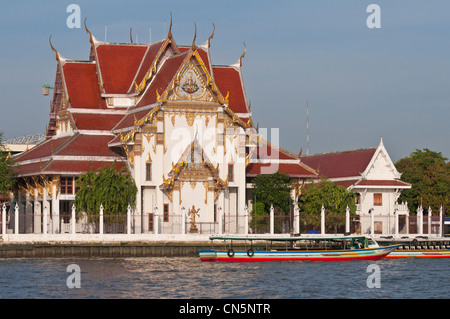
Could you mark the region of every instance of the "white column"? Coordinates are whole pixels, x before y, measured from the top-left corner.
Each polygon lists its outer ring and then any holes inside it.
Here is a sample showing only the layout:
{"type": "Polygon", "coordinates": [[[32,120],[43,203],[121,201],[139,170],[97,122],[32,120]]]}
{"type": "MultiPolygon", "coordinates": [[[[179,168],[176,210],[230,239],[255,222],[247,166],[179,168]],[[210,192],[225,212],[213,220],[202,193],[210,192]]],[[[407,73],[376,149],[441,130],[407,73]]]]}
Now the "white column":
{"type": "Polygon", "coordinates": [[[431,207],[429,207],[428,212],[428,235],[431,235],[431,223],[432,211],[431,207]]]}
{"type": "Polygon", "coordinates": [[[39,194],[37,189],[35,189],[34,192],[34,210],[33,214],[34,224],[34,233],[41,233],[41,204],[38,199],[39,198],[39,194]]]}
{"type": "Polygon", "coordinates": [[[53,183],[52,188],[52,215],[53,229],[53,233],[60,233],[60,219],[59,212],[60,214],[59,208],[60,210],[59,203],[59,194],[56,183],[53,183]]]}
{"type": "Polygon", "coordinates": [[[370,209],[372,210],[369,210],[370,216],[371,214],[371,219],[370,234],[373,235],[374,235],[374,209],[370,209]]]}
{"type": "Polygon", "coordinates": [[[154,234],[159,234],[159,208],[156,206],[154,209],[154,234]]]}
{"type": "Polygon", "coordinates": [[[271,205],[270,210],[270,234],[274,234],[274,210],[273,205],[271,205]]]}
{"type": "Polygon", "coordinates": [[[417,210],[417,220],[418,234],[423,234],[423,210],[422,206],[419,206],[417,210]]]}
{"type": "Polygon", "coordinates": [[[14,234],[18,234],[19,232],[19,206],[17,202],[16,201],[15,210],[15,229],[14,234]]]}
{"type": "Polygon", "coordinates": [[[299,234],[300,232],[300,220],[299,207],[297,201],[294,205],[294,226],[293,228],[294,234],[299,234]]]}
{"type": "MultiPolygon", "coordinates": [[[[181,209],[181,232],[183,235],[186,234],[186,210],[184,206],[182,206],[181,209]]],[[[220,222],[219,220],[219,224],[220,226],[220,222]]]]}
{"type": "Polygon", "coordinates": [[[2,208],[2,235],[5,235],[6,233],[6,205],[7,204],[3,203],[2,208]]]}
{"type": "Polygon", "coordinates": [[[160,219],[158,214],[155,214],[154,217],[154,234],[159,234],[159,219],[160,219]]]}
{"type": "Polygon", "coordinates": [[[103,232],[103,218],[104,208],[102,204],[101,204],[100,208],[99,221],[99,232],[102,236],[103,232]]]}
{"type": "Polygon", "coordinates": [[[43,218],[43,233],[45,236],[48,232],[47,228],[48,224],[48,205],[46,201],[44,201],[43,218]]]}
{"type": "Polygon", "coordinates": [[[443,217],[443,209],[442,205],[440,206],[439,221],[440,237],[443,237],[443,228],[444,224],[443,217]]]}
{"type": "Polygon", "coordinates": [[[346,211],[346,221],[345,232],[348,233],[350,232],[350,210],[347,204],[346,211]]]}
{"type": "Polygon", "coordinates": [[[398,237],[399,231],[399,215],[397,210],[394,210],[395,224],[395,237],[398,237]]]}
{"type": "Polygon", "coordinates": [[[130,203],[127,208],[127,234],[131,234],[131,208],[130,203]]]}
{"type": "Polygon", "coordinates": [[[248,235],[249,232],[247,231],[249,230],[248,227],[249,218],[248,213],[248,207],[249,206],[245,205],[244,210],[244,234],[247,235],[248,235]]]}
{"type": "Polygon", "coordinates": [[[321,211],[321,234],[325,234],[325,209],[323,205],[322,204],[321,211]]]}
{"type": "Polygon", "coordinates": [[[222,207],[220,207],[218,208],[219,218],[219,234],[223,234],[223,211],[222,207]]]}
{"type": "Polygon", "coordinates": [[[71,228],[72,234],[76,234],[76,209],[75,204],[72,205],[71,216],[71,228]]]}

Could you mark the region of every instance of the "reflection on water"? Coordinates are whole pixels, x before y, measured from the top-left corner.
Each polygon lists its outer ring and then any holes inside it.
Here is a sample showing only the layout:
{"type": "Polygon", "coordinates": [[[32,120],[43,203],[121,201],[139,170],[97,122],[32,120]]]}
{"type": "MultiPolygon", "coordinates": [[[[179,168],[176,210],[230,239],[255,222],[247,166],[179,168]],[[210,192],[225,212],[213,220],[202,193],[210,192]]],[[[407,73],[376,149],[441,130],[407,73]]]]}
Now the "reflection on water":
{"type": "Polygon", "coordinates": [[[165,258],[79,259],[64,258],[66,259],[10,259],[0,260],[0,298],[168,298],[172,299],[183,298],[245,299],[278,298],[284,299],[305,298],[448,298],[448,282],[450,259],[411,259],[368,261],[334,262],[279,262],[232,264],[222,263],[201,263],[197,258],[165,258]],[[70,274],[66,270],[69,264],[78,264],[81,270],[81,288],[69,289],[65,283],[70,274]],[[367,282],[368,275],[367,266],[374,263],[380,266],[381,288],[368,288],[367,282]]]}

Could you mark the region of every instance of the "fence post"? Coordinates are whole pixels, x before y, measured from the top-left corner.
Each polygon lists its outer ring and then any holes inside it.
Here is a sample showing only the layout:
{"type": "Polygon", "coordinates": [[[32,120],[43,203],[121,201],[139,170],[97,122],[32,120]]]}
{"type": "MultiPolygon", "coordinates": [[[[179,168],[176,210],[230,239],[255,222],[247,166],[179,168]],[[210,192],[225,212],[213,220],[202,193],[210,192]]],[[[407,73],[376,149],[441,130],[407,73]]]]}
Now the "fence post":
{"type": "Polygon", "coordinates": [[[184,236],[186,233],[186,211],[184,206],[182,206],[181,209],[181,232],[184,236]]]}
{"type": "Polygon", "coordinates": [[[323,205],[322,204],[321,211],[321,234],[325,234],[325,209],[323,205]]]}
{"type": "Polygon", "coordinates": [[[423,210],[422,206],[419,206],[417,210],[417,225],[418,229],[417,233],[421,235],[423,234],[423,210]]]}
{"type": "Polygon", "coordinates": [[[219,234],[223,234],[223,211],[222,207],[220,207],[218,208],[219,216],[219,234]]]}
{"type": "Polygon", "coordinates": [[[3,203],[2,208],[2,235],[5,235],[6,233],[6,205],[7,204],[3,203]]]}
{"type": "Polygon", "coordinates": [[[131,234],[131,208],[130,203],[127,208],[127,234],[131,234]]]}
{"type": "Polygon", "coordinates": [[[346,211],[346,219],[345,232],[348,233],[350,232],[350,210],[347,204],[346,211]]]}
{"type": "Polygon", "coordinates": [[[300,224],[299,217],[300,219],[299,208],[298,203],[295,203],[294,208],[294,226],[293,228],[294,234],[299,234],[300,232],[300,224]]]}
{"type": "Polygon", "coordinates": [[[160,215],[156,214],[154,216],[154,234],[159,234],[159,216],[160,215]]]}
{"type": "Polygon", "coordinates": [[[270,234],[274,234],[274,210],[273,205],[271,205],[270,210],[270,234]]]}
{"type": "Polygon", "coordinates": [[[248,233],[248,221],[249,223],[248,209],[247,205],[245,205],[244,210],[244,234],[247,235],[248,233]]]}
{"type": "Polygon", "coordinates": [[[395,222],[395,237],[398,237],[399,231],[399,215],[397,209],[394,210],[395,222]]]}
{"type": "Polygon", "coordinates": [[[19,233],[19,207],[17,202],[16,201],[15,210],[15,229],[14,233],[17,234],[19,233]]]}
{"type": "Polygon", "coordinates": [[[102,204],[101,204],[100,208],[99,223],[99,233],[102,234],[103,234],[103,218],[104,208],[102,204]]]}
{"type": "Polygon", "coordinates": [[[429,205],[428,214],[428,235],[431,235],[431,230],[432,210],[430,206],[429,205]]]}
{"type": "Polygon", "coordinates": [[[74,234],[76,233],[76,208],[74,203],[71,208],[71,233],[74,234]]]}
{"type": "Polygon", "coordinates": [[[154,234],[159,234],[159,210],[157,206],[154,209],[155,213],[154,214],[154,234]]]}
{"type": "Polygon", "coordinates": [[[47,211],[48,209],[46,205],[44,203],[43,215],[44,213],[43,218],[43,233],[45,236],[48,232],[48,228],[47,230],[48,224],[48,211],[47,211]]]}

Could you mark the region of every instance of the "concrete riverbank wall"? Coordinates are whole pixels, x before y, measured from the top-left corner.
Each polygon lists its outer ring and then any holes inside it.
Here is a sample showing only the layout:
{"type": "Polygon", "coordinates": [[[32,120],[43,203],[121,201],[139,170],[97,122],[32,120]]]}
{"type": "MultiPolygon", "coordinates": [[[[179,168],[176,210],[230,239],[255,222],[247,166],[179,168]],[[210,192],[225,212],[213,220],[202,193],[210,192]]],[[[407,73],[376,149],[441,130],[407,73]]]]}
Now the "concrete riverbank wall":
{"type": "Polygon", "coordinates": [[[205,249],[211,249],[212,246],[200,243],[161,243],[157,244],[153,243],[136,243],[110,244],[88,243],[81,244],[75,243],[53,243],[45,244],[39,243],[37,244],[4,244],[0,245],[0,258],[72,258],[76,257],[83,258],[93,258],[97,257],[110,258],[145,257],[198,257],[198,250],[205,249]]]}

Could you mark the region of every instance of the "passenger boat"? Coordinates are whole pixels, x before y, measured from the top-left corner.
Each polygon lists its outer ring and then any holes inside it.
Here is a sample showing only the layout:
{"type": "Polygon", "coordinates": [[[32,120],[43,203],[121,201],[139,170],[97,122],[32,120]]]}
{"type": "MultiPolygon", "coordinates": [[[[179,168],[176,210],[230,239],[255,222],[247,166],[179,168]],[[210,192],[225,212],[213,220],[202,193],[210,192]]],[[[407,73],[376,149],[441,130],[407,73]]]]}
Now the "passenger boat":
{"type": "Polygon", "coordinates": [[[437,238],[417,237],[411,240],[410,238],[392,240],[380,239],[379,241],[387,244],[402,243],[403,245],[390,253],[390,254],[385,257],[390,259],[399,258],[408,258],[412,257],[421,258],[450,258],[450,238],[437,238]]]}
{"type": "Polygon", "coordinates": [[[359,260],[377,260],[383,258],[402,245],[400,244],[382,247],[372,238],[366,235],[332,236],[320,236],[310,235],[308,236],[272,237],[260,237],[256,236],[238,237],[210,237],[210,241],[219,240],[223,241],[225,245],[225,249],[199,250],[199,257],[202,262],[256,262],[279,261],[336,261],[359,260]]]}

